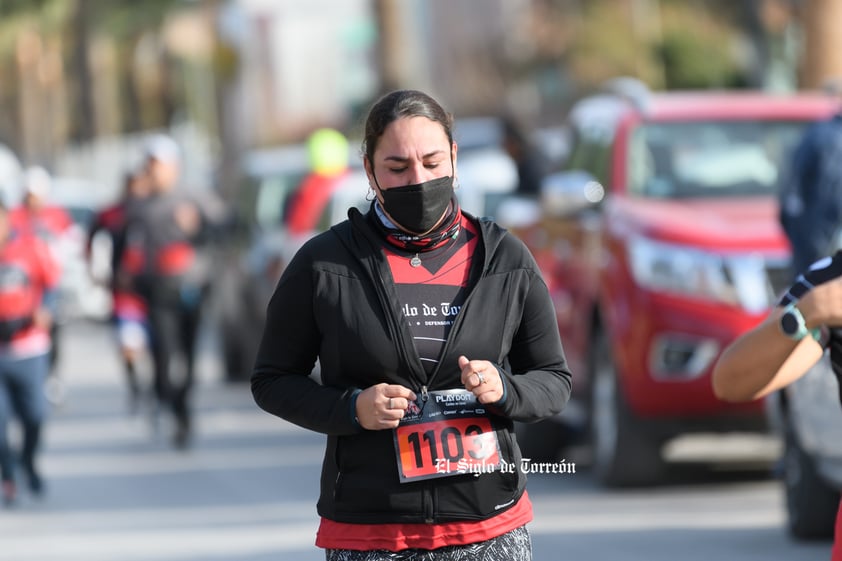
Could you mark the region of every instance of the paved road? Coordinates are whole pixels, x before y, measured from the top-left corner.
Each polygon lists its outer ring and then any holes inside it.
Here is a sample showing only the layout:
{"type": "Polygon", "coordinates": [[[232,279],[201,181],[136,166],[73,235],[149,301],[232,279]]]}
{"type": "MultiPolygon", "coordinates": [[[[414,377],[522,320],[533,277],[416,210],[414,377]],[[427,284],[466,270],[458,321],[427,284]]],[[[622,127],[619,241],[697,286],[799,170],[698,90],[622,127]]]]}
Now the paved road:
{"type": "MultiPolygon", "coordinates": [[[[196,439],[191,449],[180,452],[169,447],[169,427],[163,422],[156,432],[148,414],[129,415],[115,355],[103,326],[81,323],[67,330],[60,372],[68,394],[49,422],[42,465],[49,487],[47,497],[38,503],[26,497],[14,511],[0,511],[0,561],[251,561],[324,559],[312,545],[317,522],[314,506],[323,438],[287,424],[256,409],[246,385],[222,384],[214,356],[205,355],[196,395],[198,414],[196,439]]],[[[536,561],[577,560],[764,560],[826,561],[830,544],[796,544],[784,532],[779,484],[752,471],[745,474],[684,470],[669,485],[649,490],[606,492],[595,485],[583,466],[573,475],[535,475],[529,485],[537,516],[531,526],[536,561]]]]}

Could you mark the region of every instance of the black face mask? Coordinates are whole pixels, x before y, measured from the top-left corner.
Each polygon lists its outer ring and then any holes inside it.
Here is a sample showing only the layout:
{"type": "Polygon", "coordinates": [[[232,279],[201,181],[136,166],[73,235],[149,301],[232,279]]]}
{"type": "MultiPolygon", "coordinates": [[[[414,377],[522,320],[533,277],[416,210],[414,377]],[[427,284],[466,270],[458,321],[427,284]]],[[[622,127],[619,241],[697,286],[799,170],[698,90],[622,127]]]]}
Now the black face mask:
{"type": "Polygon", "coordinates": [[[399,225],[411,233],[424,234],[430,231],[440,220],[448,208],[454,193],[452,177],[448,176],[417,184],[380,190],[383,200],[382,205],[387,214],[399,225]]]}

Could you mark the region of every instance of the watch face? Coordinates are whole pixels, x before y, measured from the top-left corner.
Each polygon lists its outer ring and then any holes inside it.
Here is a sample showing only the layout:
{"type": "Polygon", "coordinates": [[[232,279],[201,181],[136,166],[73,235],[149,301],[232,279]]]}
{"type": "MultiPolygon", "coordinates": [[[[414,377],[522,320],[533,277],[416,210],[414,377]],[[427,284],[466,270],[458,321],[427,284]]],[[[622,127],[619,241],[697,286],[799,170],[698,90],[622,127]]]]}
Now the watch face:
{"type": "Polygon", "coordinates": [[[783,332],[787,335],[791,336],[796,335],[799,331],[800,326],[798,321],[795,315],[791,312],[786,312],[781,316],[780,321],[781,328],[783,332]]]}

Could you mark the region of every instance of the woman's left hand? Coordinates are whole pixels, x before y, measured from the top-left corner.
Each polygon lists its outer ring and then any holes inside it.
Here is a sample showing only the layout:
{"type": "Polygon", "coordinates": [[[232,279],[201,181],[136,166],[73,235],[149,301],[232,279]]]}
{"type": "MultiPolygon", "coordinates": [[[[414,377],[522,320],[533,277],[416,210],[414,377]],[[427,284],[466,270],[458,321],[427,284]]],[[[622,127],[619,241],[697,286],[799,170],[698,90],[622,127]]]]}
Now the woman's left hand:
{"type": "Polygon", "coordinates": [[[461,381],[467,390],[472,392],[477,398],[480,403],[487,404],[495,403],[503,397],[503,382],[497,369],[491,362],[484,360],[470,360],[464,356],[460,356],[458,362],[461,372],[461,381]]]}

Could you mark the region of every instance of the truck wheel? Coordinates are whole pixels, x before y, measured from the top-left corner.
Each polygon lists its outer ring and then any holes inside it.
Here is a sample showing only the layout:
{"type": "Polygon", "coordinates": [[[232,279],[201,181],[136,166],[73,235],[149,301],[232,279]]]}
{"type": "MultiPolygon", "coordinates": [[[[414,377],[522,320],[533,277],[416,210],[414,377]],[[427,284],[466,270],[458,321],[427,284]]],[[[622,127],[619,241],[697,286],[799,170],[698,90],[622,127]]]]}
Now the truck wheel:
{"type": "Polygon", "coordinates": [[[593,467],[598,480],[606,486],[617,487],[652,485],[663,478],[665,470],[665,464],[661,455],[661,439],[652,434],[647,434],[641,424],[628,409],[619,386],[617,375],[607,338],[603,335],[598,335],[594,354],[591,403],[591,442],[593,450],[593,467]]]}
{"type": "Polygon", "coordinates": [[[788,523],[790,532],[796,539],[824,539],[833,537],[836,514],[839,507],[839,491],[827,484],[817,471],[813,460],[799,442],[790,418],[785,420],[784,449],[784,482],[788,523]]]}

